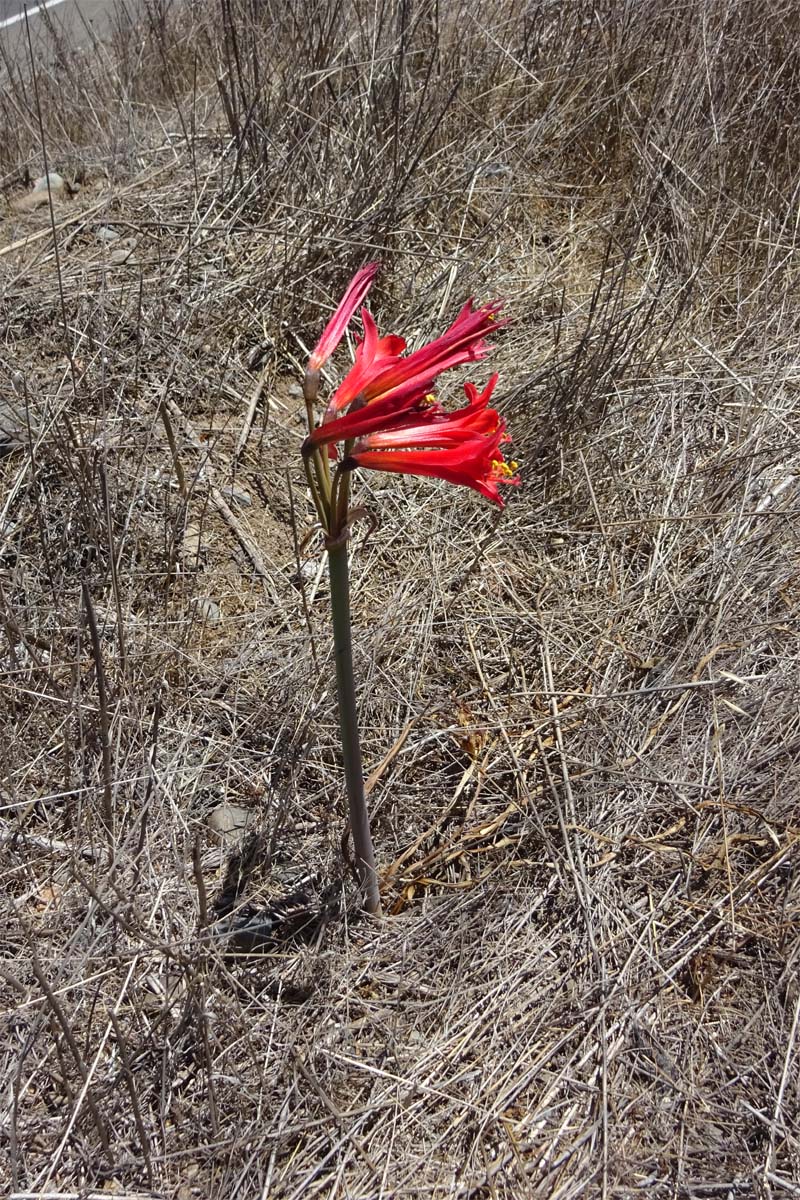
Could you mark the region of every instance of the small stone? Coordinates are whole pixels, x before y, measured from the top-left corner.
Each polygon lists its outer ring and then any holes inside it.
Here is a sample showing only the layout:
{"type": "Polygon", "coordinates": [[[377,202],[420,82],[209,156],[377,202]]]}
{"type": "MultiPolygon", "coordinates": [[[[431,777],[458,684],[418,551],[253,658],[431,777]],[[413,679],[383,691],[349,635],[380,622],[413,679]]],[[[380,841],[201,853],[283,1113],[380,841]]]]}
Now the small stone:
{"type": "Polygon", "coordinates": [[[250,507],[253,502],[249,493],[232,486],[228,486],[221,489],[223,496],[231,502],[241,507],[250,507]]]}
{"type": "Polygon", "coordinates": [[[190,565],[194,565],[205,558],[208,548],[203,538],[201,530],[196,524],[188,523],[185,528],[181,548],[181,555],[184,561],[190,565]]]}
{"type": "Polygon", "coordinates": [[[51,171],[47,175],[37,178],[34,183],[33,188],[34,192],[45,192],[60,193],[64,191],[66,187],[65,179],[58,172],[51,171]]]}
{"type": "Polygon", "coordinates": [[[491,178],[504,176],[512,174],[511,169],[507,164],[500,162],[490,162],[481,166],[478,171],[478,174],[486,178],[491,178]]]}
{"type": "Polygon", "coordinates": [[[121,235],[117,231],[110,227],[106,226],[100,226],[96,232],[96,236],[99,241],[106,243],[110,243],[118,241],[121,235]]]}
{"type": "Polygon", "coordinates": [[[112,265],[122,265],[130,260],[136,245],[136,238],[127,238],[120,240],[119,244],[110,252],[108,261],[112,265]]]}
{"type": "Polygon", "coordinates": [[[235,804],[222,803],[212,810],[207,819],[207,824],[214,835],[222,842],[233,840],[244,831],[253,816],[251,811],[235,804]]]}
{"type": "Polygon", "coordinates": [[[199,597],[196,602],[196,609],[203,621],[210,625],[220,625],[222,618],[221,610],[218,603],[209,597],[199,597]]]}

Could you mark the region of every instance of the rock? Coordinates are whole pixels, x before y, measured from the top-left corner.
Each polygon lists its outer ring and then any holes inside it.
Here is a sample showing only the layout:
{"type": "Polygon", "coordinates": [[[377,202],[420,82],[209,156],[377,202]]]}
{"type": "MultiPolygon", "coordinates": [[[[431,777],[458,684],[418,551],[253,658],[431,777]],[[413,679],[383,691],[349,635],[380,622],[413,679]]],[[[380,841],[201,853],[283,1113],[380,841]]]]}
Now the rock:
{"type": "Polygon", "coordinates": [[[321,574],[319,561],[315,560],[307,560],[301,564],[300,572],[305,580],[312,581],[316,578],[318,574],[321,574]]]}
{"type": "Polygon", "coordinates": [[[58,173],[52,171],[45,175],[40,177],[35,180],[31,191],[13,200],[10,205],[12,211],[20,213],[30,212],[48,204],[51,198],[55,202],[67,199],[79,189],[68,182],[58,173]]]}
{"type": "Polygon", "coordinates": [[[487,178],[493,178],[505,176],[512,174],[511,168],[506,164],[499,162],[489,162],[477,168],[477,174],[482,177],[487,178]]]}
{"type": "Polygon", "coordinates": [[[221,610],[219,604],[210,597],[198,597],[196,601],[196,609],[198,613],[205,622],[210,625],[219,625],[222,619],[221,610]]]}
{"type": "Polygon", "coordinates": [[[118,241],[121,235],[117,231],[110,227],[106,226],[100,226],[96,231],[96,236],[98,240],[104,243],[112,243],[118,241]]]}
{"type": "Polygon", "coordinates": [[[249,493],[232,486],[228,486],[220,489],[224,497],[229,501],[241,507],[250,507],[253,502],[249,493]]]}
{"type": "Polygon", "coordinates": [[[208,546],[205,541],[200,527],[192,523],[188,523],[185,528],[180,551],[183,562],[190,566],[197,566],[204,560],[208,552],[208,546]]]}
{"type": "Polygon", "coordinates": [[[129,261],[136,247],[136,238],[126,238],[120,240],[118,244],[115,244],[115,248],[110,252],[108,260],[111,265],[121,265],[129,261]]]}
{"type": "Polygon", "coordinates": [[[245,829],[251,820],[252,815],[251,811],[235,804],[223,803],[212,810],[207,819],[207,823],[209,828],[219,841],[223,842],[235,840],[245,829]]]}
{"type": "Polygon", "coordinates": [[[41,192],[62,193],[67,189],[67,185],[63,177],[56,172],[52,171],[47,174],[38,178],[34,182],[33,189],[34,193],[41,192]]]}

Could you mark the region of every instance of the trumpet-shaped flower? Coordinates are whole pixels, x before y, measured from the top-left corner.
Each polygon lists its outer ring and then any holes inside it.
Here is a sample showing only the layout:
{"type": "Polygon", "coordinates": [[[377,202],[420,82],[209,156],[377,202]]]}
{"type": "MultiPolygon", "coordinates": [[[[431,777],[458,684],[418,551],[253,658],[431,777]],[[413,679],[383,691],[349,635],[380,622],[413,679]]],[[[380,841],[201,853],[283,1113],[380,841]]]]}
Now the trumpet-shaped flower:
{"type": "Polygon", "coordinates": [[[496,374],[481,393],[473,384],[465,384],[468,405],[453,413],[443,412],[435,402],[427,409],[398,417],[383,429],[360,436],[347,459],[342,462],[341,469],[346,470],[356,467],[440,478],[448,482],[471,487],[503,508],[504,501],[499,491],[499,485],[520,483],[515,474],[517,463],[505,463],[501,446],[511,440],[505,432],[505,421],[487,404],[497,382],[496,374]]]}
{"type": "Polygon", "coordinates": [[[373,401],[354,405],[344,415],[317,426],[305,441],[303,449],[304,454],[308,454],[317,447],[362,436],[373,431],[385,429],[408,414],[424,408],[434,382],[434,376],[425,379],[412,381],[373,401]]]}
{"type": "Polygon", "coordinates": [[[378,339],[371,317],[365,324],[365,336],[359,346],[354,366],[342,382],[329,403],[325,419],[329,422],[359,399],[369,404],[393,394],[401,388],[426,387],[441,373],[455,366],[482,359],[490,350],[484,338],[506,323],[497,318],[502,306],[499,301],[473,309],[471,300],[466,303],[453,323],[440,337],[403,358],[404,340],[397,338],[378,339]]]}
{"type": "Polygon", "coordinates": [[[362,302],[379,268],[379,262],[372,262],[359,270],[351,281],[335,312],[329,321],[310,357],[308,365],[308,371],[318,371],[337,348],[356,309],[362,302]]]}
{"type": "MultiPolygon", "coordinates": [[[[406,342],[402,337],[391,335],[380,337],[374,320],[366,308],[362,308],[361,312],[364,334],[357,344],[354,364],[336,394],[338,396],[345,386],[351,398],[349,403],[365,390],[377,375],[397,363],[406,347],[406,342]]],[[[328,411],[341,411],[347,404],[334,406],[333,400],[328,411]]]]}
{"type": "Polygon", "coordinates": [[[460,446],[443,449],[419,449],[362,451],[352,455],[342,464],[343,470],[357,467],[399,473],[439,478],[452,484],[468,486],[503,508],[505,502],[498,489],[499,484],[519,484],[519,478],[514,474],[515,466],[505,462],[497,448],[492,448],[487,438],[475,437],[466,441],[460,446]]]}

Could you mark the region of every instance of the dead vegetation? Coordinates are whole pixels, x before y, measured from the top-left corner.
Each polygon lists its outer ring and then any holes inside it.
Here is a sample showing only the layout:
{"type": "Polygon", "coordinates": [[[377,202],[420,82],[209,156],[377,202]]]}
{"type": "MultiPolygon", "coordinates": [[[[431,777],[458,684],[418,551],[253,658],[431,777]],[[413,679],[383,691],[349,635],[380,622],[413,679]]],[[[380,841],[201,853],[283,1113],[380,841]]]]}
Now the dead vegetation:
{"type": "Polygon", "coordinates": [[[798,479],[798,13],[793,3],[625,4],[243,3],[147,9],[142,28],[115,23],[109,42],[74,53],[54,27],[35,75],[7,53],[0,103],[0,169],[7,205],[0,228],[0,354],[2,687],[3,1185],[13,1195],[281,1197],[787,1197],[800,1188],[798,1041],[798,479]],[[374,303],[382,326],[418,340],[439,330],[465,295],[506,296],[514,321],[494,356],[525,482],[502,516],[431,481],[362,479],[358,486],[381,526],[353,549],[355,630],[375,835],[391,917],[376,923],[358,917],[340,845],[343,821],[324,578],[301,479],[299,363],[353,267],[373,256],[385,261],[374,303]],[[15,203],[47,168],[73,183],[46,208],[15,203]],[[211,834],[208,816],[224,804],[247,812],[244,832],[211,834]]]}

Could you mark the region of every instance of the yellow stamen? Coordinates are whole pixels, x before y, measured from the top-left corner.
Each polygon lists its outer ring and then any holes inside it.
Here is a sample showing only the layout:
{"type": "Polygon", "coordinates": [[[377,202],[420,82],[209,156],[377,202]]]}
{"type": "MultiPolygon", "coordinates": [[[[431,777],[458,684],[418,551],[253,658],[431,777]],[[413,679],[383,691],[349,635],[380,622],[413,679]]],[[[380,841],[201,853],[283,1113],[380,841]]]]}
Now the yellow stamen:
{"type": "Polygon", "coordinates": [[[508,463],[498,460],[493,460],[492,465],[493,472],[497,475],[503,478],[510,478],[518,468],[518,463],[514,462],[508,463]]]}

